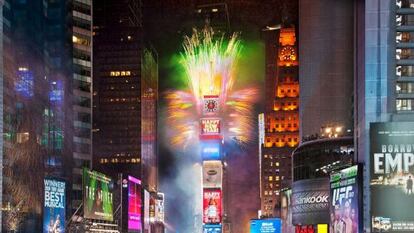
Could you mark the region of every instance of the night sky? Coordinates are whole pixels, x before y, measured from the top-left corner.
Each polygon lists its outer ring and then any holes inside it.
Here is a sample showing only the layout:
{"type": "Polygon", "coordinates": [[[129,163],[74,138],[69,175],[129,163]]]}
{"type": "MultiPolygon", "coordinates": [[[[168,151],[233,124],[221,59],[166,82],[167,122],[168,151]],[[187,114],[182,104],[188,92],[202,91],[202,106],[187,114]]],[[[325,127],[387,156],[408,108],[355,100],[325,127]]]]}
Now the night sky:
{"type": "MultiPolygon", "coordinates": [[[[166,193],[167,215],[167,222],[178,232],[191,233],[185,232],[187,221],[192,218],[184,211],[192,204],[185,201],[189,198],[182,190],[187,187],[179,187],[183,178],[182,166],[189,166],[193,163],[192,159],[176,153],[169,148],[167,140],[162,137],[165,123],[165,101],[162,94],[167,90],[182,89],[186,87],[186,83],[179,74],[180,68],[175,60],[182,50],[183,35],[189,35],[195,23],[195,5],[203,1],[177,0],[144,0],[143,18],[144,22],[144,37],[157,49],[159,60],[159,84],[160,100],[159,133],[160,143],[159,148],[160,162],[160,190],[166,193]]],[[[232,0],[228,2],[231,32],[240,32],[240,37],[244,45],[244,54],[240,66],[244,68],[244,74],[239,85],[252,85],[260,89],[259,93],[263,93],[265,68],[264,59],[264,45],[261,40],[263,28],[267,25],[274,25],[280,23],[282,18],[289,20],[296,17],[293,13],[297,5],[289,0],[263,0],[259,1],[232,0]],[[282,10],[285,15],[279,15],[282,10]]],[[[232,232],[241,233],[248,233],[248,219],[257,217],[257,211],[260,207],[259,194],[259,178],[257,133],[253,133],[255,141],[242,150],[235,148],[228,154],[229,162],[228,176],[229,214],[229,218],[232,223],[232,232]]],[[[262,97],[261,95],[255,108],[256,114],[263,111],[262,97]]]]}

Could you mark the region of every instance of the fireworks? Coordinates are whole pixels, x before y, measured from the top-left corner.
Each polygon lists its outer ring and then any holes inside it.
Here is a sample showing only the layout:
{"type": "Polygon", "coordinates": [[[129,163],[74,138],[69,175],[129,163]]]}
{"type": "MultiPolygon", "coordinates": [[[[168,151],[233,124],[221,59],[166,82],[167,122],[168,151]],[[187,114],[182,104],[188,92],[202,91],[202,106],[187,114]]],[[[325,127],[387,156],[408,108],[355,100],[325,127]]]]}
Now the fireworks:
{"type": "Polygon", "coordinates": [[[184,42],[184,51],[181,57],[181,64],[185,71],[185,75],[188,81],[188,91],[174,91],[168,92],[166,96],[168,103],[168,131],[169,129],[172,144],[179,147],[185,147],[193,143],[198,143],[199,127],[199,120],[201,116],[201,106],[203,102],[203,97],[207,95],[219,96],[219,101],[220,111],[219,115],[223,122],[225,127],[222,127],[224,139],[233,141],[239,143],[245,143],[250,141],[250,135],[252,127],[252,108],[257,94],[257,90],[253,88],[233,91],[233,86],[237,80],[237,63],[240,57],[242,46],[237,34],[233,34],[227,42],[223,36],[217,40],[212,29],[208,28],[200,31],[194,30],[192,37],[185,37],[184,42]]]}

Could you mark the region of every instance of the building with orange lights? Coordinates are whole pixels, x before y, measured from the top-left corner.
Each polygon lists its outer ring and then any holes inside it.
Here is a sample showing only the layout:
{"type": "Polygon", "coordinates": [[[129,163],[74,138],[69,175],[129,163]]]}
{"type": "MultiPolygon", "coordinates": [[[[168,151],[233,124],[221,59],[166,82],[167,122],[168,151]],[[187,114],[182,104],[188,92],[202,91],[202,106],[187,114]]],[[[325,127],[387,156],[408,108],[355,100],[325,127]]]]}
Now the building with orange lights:
{"type": "Polygon", "coordinates": [[[260,186],[261,208],[261,216],[266,217],[276,217],[280,214],[274,209],[279,209],[280,195],[280,189],[290,186],[291,180],[291,154],[294,149],[299,143],[299,114],[298,110],[299,98],[299,90],[298,67],[297,45],[295,27],[283,28],[279,31],[272,31],[266,32],[266,113],[259,115],[260,140],[260,148],[259,152],[260,160],[260,186]]]}

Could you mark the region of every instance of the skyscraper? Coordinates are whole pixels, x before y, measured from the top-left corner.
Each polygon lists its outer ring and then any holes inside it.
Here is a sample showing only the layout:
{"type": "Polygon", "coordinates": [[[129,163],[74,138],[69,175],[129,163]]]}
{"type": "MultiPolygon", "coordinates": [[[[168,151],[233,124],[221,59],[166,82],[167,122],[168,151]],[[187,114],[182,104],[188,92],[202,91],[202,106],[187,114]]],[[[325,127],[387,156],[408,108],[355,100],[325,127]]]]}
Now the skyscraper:
{"type": "Polygon", "coordinates": [[[413,84],[414,80],[413,65],[413,37],[414,1],[394,0],[381,1],[367,0],[361,8],[365,16],[365,22],[361,28],[365,37],[362,44],[365,49],[361,57],[362,74],[357,80],[358,87],[355,91],[357,97],[356,116],[357,137],[356,146],[357,152],[356,157],[359,162],[364,162],[366,171],[364,175],[364,230],[374,232],[382,231],[378,227],[379,217],[390,219],[390,231],[396,231],[395,224],[414,221],[409,207],[412,203],[412,197],[403,190],[409,186],[408,182],[401,186],[380,182],[385,177],[390,180],[397,179],[408,181],[414,169],[406,163],[404,171],[396,169],[383,171],[384,167],[389,167],[389,162],[381,166],[383,153],[387,153],[398,162],[400,153],[407,160],[405,145],[413,141],[412,128],[413,116],[413,84]],[[391,148],[384,148],[391,143],[401,145],[401,151],[399,147],[391,148]],[[386,210],[394,210],[398,208],[398,213],[392,213],[386,210]]]}
{"type": "Polygon", "coordinates": [[[158,88],[157,55],[153,49],[144,49],[145,45],[143,41],[141,11],[142,6],[140,1],[115,1],[108,0],[96,2],[94,6],[94,107],[94,168],[114,177],[119,173],[126,173],[141,179],[148,190],[153,192],[157,191],[157,148],[156,143],[157,127],[156,123],[157,113],[158,88]]]}
{"type": "MultiPolygon", "coordinates": [[[[72,45],[70,49],[71,68],[70,76],[68,83],[67,91],[71,93],[71,109],[74,111],[69,116],[67,121],[73,122],[73,128],[70,130],[69,139],[72,145],[72,191],[71,195],[72,199],[72,209],[76,209],[80,205],[82,198],[82,167],[91,167],[92,161],[92,136],[91,132],[92,126],[92,37],[92,0],[78,1],[70,1],[72,9],[67,6],[66,11],[73,24],[66,23],[64,27],[68,28],[72,38],[72,45]]],[[[52,5],[58,3],[49,3],[52,5]]]]}
{"type": "Polygon", "coordinates": [[[291,179],[291,154],[294,148],[299,142],[299,137],[298,133],[299,125],[298,105],[299,89],[298,64],[296,33],[294,27],[280,28],[280,33],[273,31],[267,32],[266,49],[266,94],[268,94],[265,108],[266,110],[263,117],[259,117],[263,122],[261,123],[263,132],[261,141],[262,141],[260,158],[261,213],[263,216],[270,217],[278,216],[280,214],[275,212],[275,208],[279,208],[280,196],[279,198],[281,188],[289,187],[291,179]]]}

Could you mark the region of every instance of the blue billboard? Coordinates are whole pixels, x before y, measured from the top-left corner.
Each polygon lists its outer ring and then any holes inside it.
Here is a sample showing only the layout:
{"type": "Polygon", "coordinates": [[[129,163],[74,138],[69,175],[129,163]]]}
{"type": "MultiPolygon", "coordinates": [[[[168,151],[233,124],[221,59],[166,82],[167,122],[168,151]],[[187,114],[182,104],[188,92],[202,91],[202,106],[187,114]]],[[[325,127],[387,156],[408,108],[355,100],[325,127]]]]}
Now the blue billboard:
{"type": "Polygon", "coordinates": [[[222,228],[221,225],[204,225],[203,228],[203,233],[220,233],[222,232],[222,228]]]}
{"type": "Polygon", "coordinates": [[[44,198],[43,221],[43,233],[52,233],[50,232],[57,233],[55,232],[64,233],[65,231],[65,206],[66,200],[65,196],[66,182],[58,180],[46,178],[44,181],[44,198]]]}
{"type": "Polygon", "coordinates": [[[251,220],[250,223],[250,233],[281,233],[281,220],[278,218],[274,218],[270,219],[263,219],[251,220]]]}
{"type": "Polygon", "coordinates": [[[200,142],[201,146],[201,155],[203,160],[220,160],[221,156],[221,141],[217,140],[204,140],[200,142]]]}

